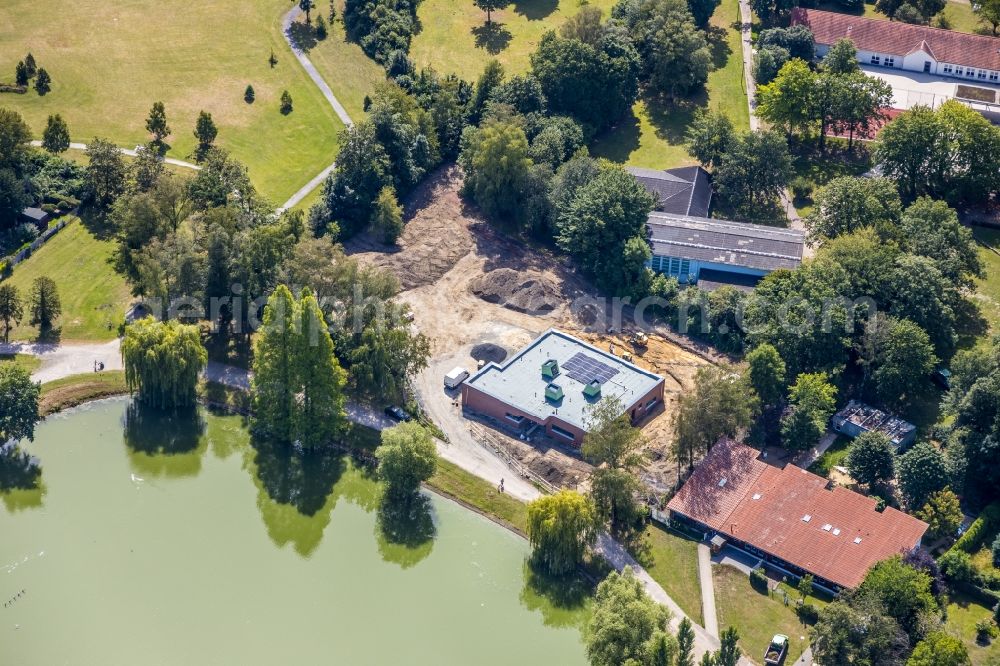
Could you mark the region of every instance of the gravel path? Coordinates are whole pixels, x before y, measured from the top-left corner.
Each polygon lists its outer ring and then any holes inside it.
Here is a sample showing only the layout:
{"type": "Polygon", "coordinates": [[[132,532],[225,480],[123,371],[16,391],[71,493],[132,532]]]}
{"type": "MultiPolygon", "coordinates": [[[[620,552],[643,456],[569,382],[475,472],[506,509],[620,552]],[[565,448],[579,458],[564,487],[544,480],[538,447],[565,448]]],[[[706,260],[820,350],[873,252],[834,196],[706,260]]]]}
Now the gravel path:
{"type": "MultiPolygon", "coordinates": [[[[283,18],[283,35],[296,58],[305,70],[345,126],[350,127],[353,122],[346,110],[334,94],[332,90],[309,59],[305,51],[298,48],[293,39],[290,31],[292,24],[303,12],[296,4],[283,18]]],[[[335,162],[327,167],[292,195],[278,210],[280,212],[292,208],[300,202],[311,192],[323,182],[336,166],[335,162]]]]}
{"type": "Polygon", "coordinates": [[[32,375],[33,380],[44,383],[72,375],[93,372],[95,361],[103,362],[106,370],[121,370],[123,366],[119,348],[119,341],[116,339],[109,342],[73,345],[44,343],[0,343],[0,354],[22,354],[36,356],[41,360],[41,365],[32,375]]]}
{"type": "MultiPolygon", "coordinates": [[[[196,164],[168,157],[163,159],[164,163],[184,168],[195,170],[199,170],[202,168],[196,164]]],[[[69,146],[71,149],[83,151],[87,150],[87,144],[76,142],[71,142],[69,146]]],[[[137,157],[137,149],[119,148],[119,150],[122,154],[133,157],[137,157]]],[[[43,142],[35,140],[30,142],[32,146],[40,147],[43,142]]]]}
{"type": "Polygon", "coordinates": [[[701,591],[703,612],[706,632],[713,637],[719,638],[719,631],[714,589],[714,581],[712,571],[711,552],[707,543],[699,542],[697,546],[699,579],[701,591]]]}

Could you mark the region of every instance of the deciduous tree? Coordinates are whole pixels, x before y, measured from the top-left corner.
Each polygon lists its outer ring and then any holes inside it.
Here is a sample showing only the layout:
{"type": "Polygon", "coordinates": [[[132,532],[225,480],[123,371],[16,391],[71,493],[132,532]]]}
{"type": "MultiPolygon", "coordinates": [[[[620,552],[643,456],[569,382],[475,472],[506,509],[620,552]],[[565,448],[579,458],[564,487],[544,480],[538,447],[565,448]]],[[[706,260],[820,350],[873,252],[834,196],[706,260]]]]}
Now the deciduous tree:
{"type": "Polygon", "coordinates": [[[689,467],[693,468],[695,456],[704,454],[723,437],[737,439],[751,424],[758,407],[758,399],[744,378],[731,367],[723,366],[704,366],[697,371],[693,390],[681,395],[675,417],[674,455],[679,462],[687,458],[689,467]]]}
{"type": "Polygon", "coordinates": [[[869,486],[892,479],[895,473],[895,453],[891,443],[886,435],[873,431],[863,433],[855,439],[850,448],[846,461],[846,466],[852,478],[858,482],[869,486]]]}
{"type": "Polygon", "coordinates": [[[88,164],[86,169],[88,188],[94,204],[99,208],[107,210],[126,190],[128,174],[128,167],[118,147],[106,139],[96,138],[87,145],[88,164]]]}
{"type": "Polygon", "coordinates": [[[532,561],[539,567],[551,575],[561,576],[572,572],[583,562],[587,549],[596,540],[598,523],[595,506],[591,499],[575,491],[562,490],[554,494],[542,496],[528,504],[528,536],[533,548],[532,561]]]}
{"type": "Polygon", "coordinates": [[[859,65],[857,59],[857,50],[853,41],[849,38],[841,38],[828,51],[822,61],[822,66],[824,70],[832,74],[836,74],[840,75],[849,74],[859,71],[859,65]]]}
{"type": "Polygon", "coordinates": [[[597,588],[593,614],[590,619],[585,637],[588,658],[593,666],[619,666],[627,663],[644,664],[659,633],[666,630],[669,614],[666,608],[649,597],[629,566],[622,573],[612,572],[597,588]]]}
{"type": "Polygon", "coordinates": [[[32,383],[28,371],[13,363],[0,363],[0,441],[18,440],[25,438],[32,440],[35,426],[39,420],[38,403],[40,392],[40,383],[32,383]]]}
{"type": "Polygon", "coordinates": [[[201,110],[197,119],[194,134],[195,138],[198,140],[198,155],[202,157],[208,152],[217,137],[218,131],[210,113],[201,110]]]}
{"type": "Polygon", "coordinates": [[[756,347],[746,355],[748,380],[759,398],[762,407],[778,405],[785,398],[786,382],[786,365],[777,350],[771,344],[765,343],[756,347]]]}
{"type": "Polygon", "coordinates": [[[694,18],[685,0],[647,0],[640,5],[638,21],[633,28],[634,38],[643,57],[644,75],[655,90],[671,98],[688,94],[704,85],[711,65],[711,55],[703,32],[697,29],[694,18]]]}
{"type": "Polygon", "coordinates": [[[736,139],[732,123],[728,116],[717,112],[699,110],[696,114],[686,133],[687,150],[690,155],[706,166],[714,168],[719,166],[736,139]]]}
{"type": "Polygon", "coordinates": [[[887,178],[865,178],[845,176],[834,178],[814,194],[814,208],[804,220],[811,239],[818,241],[829,239],[870,226],[885,236],[895,235],[902,213],[902,205],[895,184],[887,178]]]}
{"type": "Polygon", "coordinates": [[[877,355],[876,368],[873,375],[877,393],[882,401],[895,405],[905,405],[913,397],[913,388],[932,372],[937,362],[933,346],[927,333],[916,324],[906,319],[892,319],[877,355]]]}
{"type": "Polygon", "coordinates": [[[511,122],[489,121],[479,128],[468,128],[462,136],[462,149],[459,161],[465,172],[464,188],[488,216],[500,219],[516,219],[519,208],[521,191],[527,179],[531,161],[528,155],[528,142],[523,129],[511,122]]]}
{"type": "Polygon", "coordinates": [[[944,456],[931,443],[924,441],[916,444],[898,460],[898,476],[900,487],[908,506],[915,510],[923,506],[934,492],[944,489],[948,483],[948,472],[944,456]]]}
{"type": "Polygon", "coordinates": [[[954,537],[964,518],[959,499],[950,488],[945,488],[930,495],[927,502],[917,514],[920,519],[928,523],[928,538],[932,539],[954,537]]]}
{"type": "Polygon", "coordinates": [[[907,666],[970,666],[972,662],[964,643],[959,639],[943,631],[936,631],[931,633],[916,645],[913,652],[907,662],[907,666]]]}
{"type": "Polygon", "coordinates": [[[374,203],[371,224],[372,229],[381,239],[384,244],[394,244],[403,230],[403,210],[396,198],[395,190],[390,186],[385,186],[380,192],[374,203]]]}
{"type": "Polygon", "coordinates": [[[501,10],[510,4],[510,0],[473,0],[475,6],[486,13],[486,24],[491,26],[492,20],[492,12],[501,10]]]}
{"type": "Polygon", "coordinates": [[[378,463],[378,474],[384,485],[387,498],[391,501],[405,503],[411,501],[418,491],[421,483],[434,475],[437,463],[437,455],[433,440],[428,432],[418,423],[411,421],[393,426],[382,431],[381,443],[375,452],[378,463]]]}
{"type": "Polygon", "coordinates": [[[814,447],[819,441],[826,429],[828,420],[835,410],[837,390],[823,373],[804,373],[799,375],[789,390],[790,411],[782,420],[782,438],[786,447],[795,450],[805,450],[814,447]]]}

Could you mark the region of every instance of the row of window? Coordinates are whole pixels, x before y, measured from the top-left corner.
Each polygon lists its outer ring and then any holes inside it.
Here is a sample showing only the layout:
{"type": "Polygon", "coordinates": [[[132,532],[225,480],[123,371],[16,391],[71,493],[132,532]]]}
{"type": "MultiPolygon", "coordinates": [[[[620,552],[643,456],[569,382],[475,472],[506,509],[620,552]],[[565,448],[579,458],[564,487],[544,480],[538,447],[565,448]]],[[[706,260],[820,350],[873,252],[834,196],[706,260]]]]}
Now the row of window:
{"type": "Polygon", "coordinates": [[[677,278],[686,280],[690,271],[690,260],[656,255],[652,258],[650,267],[655,271],[669,275],[677,278]]]}
{"type": "Polygon", "coordinates": [[[955,76],[964,76],[967,78],[975,78],[981,80],[988,80],[992,82],[997,82],[1000,78],[1000,72],[969,67],[964,67],[945,63],[943,67],[942,73],[955,76]]]}
{"type": "Polygon", "coordinates": [[[879,65],[887,67],[894,67],[895,60],[893,56],[885,56],[884,59],[881,55],[877,54],[872,54],[870,61],[871,64],[875,65],[879,65]]]}

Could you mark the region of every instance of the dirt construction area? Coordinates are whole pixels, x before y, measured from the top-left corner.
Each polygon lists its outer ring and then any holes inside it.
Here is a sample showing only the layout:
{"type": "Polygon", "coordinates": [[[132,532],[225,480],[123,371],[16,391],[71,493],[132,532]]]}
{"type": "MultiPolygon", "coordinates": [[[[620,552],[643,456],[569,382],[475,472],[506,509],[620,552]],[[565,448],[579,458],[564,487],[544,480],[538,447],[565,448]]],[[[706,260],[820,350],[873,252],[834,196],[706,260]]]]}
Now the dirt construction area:
{"type": "MultiPolygon", "coordinates": [[[[585,325],[589,304],[598,302],[589,284],[564,256],[508,238],[484,221],[476,209],[460,199],[461,174],[457,166],[443,167],[419,187],[406,204],[407,223],[396,247],[388,247],[363,238],[347,243],[345,250],[365,262],[394,271],[404,288],[399,298],[412,306],[415,327],[430,339],[433,354],[428,367],[416,380],[417,393],[424,410],[449,438],[441,453],[446,459],[472,455],[480,465],[484,449],[541,485],[575,487],[586,480],[590,468],[573,453],[555,446],[528,444],[463,416],[457,393],[443,389],[443,375],[458,365],[473,371],[486,349],[492,354],[483,360],[496,360],[513,353],[550,327],[557,327],[602,348],[631,353],[636,364],[666,377],[666,408],[642,426],[648,440],[650,463],[643,476],[655,489],[677,477],[669,451],[673,407],[681,391],[690,387],[698,367],[709,362],[692,347],[686,348],[659,335],[651,335],[645,348],[633,348],[624,335],[598,332],[585,325]]],[[[505,467],[491,468],[491,472],[502,476],[505,467]]]]}

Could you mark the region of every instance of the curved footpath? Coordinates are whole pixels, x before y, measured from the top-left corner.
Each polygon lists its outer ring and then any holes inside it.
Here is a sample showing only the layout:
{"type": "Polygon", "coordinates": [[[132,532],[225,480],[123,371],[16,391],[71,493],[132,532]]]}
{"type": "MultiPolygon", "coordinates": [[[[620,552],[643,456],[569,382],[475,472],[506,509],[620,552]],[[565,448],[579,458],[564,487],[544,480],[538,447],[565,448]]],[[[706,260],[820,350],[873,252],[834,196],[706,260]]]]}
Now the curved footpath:
{"type": "MultiPolygon", "coordinates": [[[[167,164],[200,171],[201,167],[195,164],[181,160],[167,157],[163,161],[167,164]]],[[[87,150],[87,144],[72,141],[69,145],[70,149],[79,150],[83,151],[87,150]]],[[[123,154],[132,157],[136,157],[138,152],[134,149],[120,148],[117,149],[123,154]]],[[[34,140],[30,142],[32,146],[38,147],[42,146],[42,141],[34,140]]]]}

